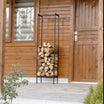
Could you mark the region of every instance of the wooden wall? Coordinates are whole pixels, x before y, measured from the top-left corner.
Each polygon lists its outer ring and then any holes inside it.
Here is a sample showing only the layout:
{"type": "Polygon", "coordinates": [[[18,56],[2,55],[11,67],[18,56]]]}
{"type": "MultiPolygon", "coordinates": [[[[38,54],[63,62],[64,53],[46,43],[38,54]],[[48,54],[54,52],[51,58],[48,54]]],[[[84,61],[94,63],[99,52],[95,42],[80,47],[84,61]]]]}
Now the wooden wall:
{"type": "MultiPolygon", "coordinates": [[[[38,13],[43,14],[52,14],[56,13],[60,14],[60,58],[59,73],[59,77],[68,78],[71,80],[72,79],[73,61],[73,7],[73,0],[42,0],[38,0],[35,2],[36,10],[36,17],[37,17],[37,15],[38,13]]],[[[22,65],[22,67],[25,67],[27,77],[35,77],[36,71],[36,65],[35,67],[36,59],[36,47],[35,42],[36,44],[36,39],[35,37],[35,41],[31,42],[16,42],[12,40],[12,42],[10,43],[6,43],[5,52],[5,73],[6,73],[11,70],[10,68],[11,64],[18,64],[18,63],[22,65]]],[[[52,22],[54,22],[52,18],[51,19],[47,18],[49,19],[44,19],[44,37],[44,41],[48,41],[52,42],[53,27],[52,27],[54,23],[52,22]]],[[[35,17],[35,23],[37,22],[37,18],[36,19],[35,17]]],[[[36,38],[36,33],[34,35],[36,38]]]]}
{"type": "Polygon", "coordinates": [[[34,45],[32,47],[32,43],[30,46],[23,46],[25,45],[24,42],[22,46],[21,43],[19,47],[16,43],[17,46],[6,46],[5,51],[5,73],[7,73],[7,72],[12,70],[10,68],[12,64],[21,64],[21,66],[25,68],[26,72],[26,76],[29,77],[34,77],[36,72],[35,69],[35,64],[36,66],[35,62],[36,64],[35,59],[35,57],[36,53],[34,45]]]}
{"type": "MultiPolygon", "coordinates": [[[[64,78],[68,78],[70,82],[71,80],[78,81],[97,81],[98,79],[98,22],[99,18],[98,17],[99,9],[98,0],[48,0],[36,0],[35,5],[35,32],[34,34],[35,38],[33,42],[16,42],[12,40],[10,43],[6,43],[5,46],[5,74],[12,69],[10,69],[11,64],[18,64],[18,63],[22,65],[22,67],[25,67],[26,72],[26,76],[31,77],[35,77],[36,73],[36,45],[37,19],[37,15],[38,13],[43,14],[53,14],[55,13],[60,14],[60,48],[59,73],[59,77],[64,78]],[[77,42],[76,40],[74,44],[74,31],[77,31],[77,42]],[[76,3],[76,12],[75,9],[75,1],[76,3]]],[[[52,38],[54,27],[54,19],[49,17],[45,18],[44,17],[44,22],[43,37],[44,41],[48,41],[52,43],[53,43],[53,38],[52,38]]]]}
{"type": "MultiPolygon", "coordinates": [[[[60,77],[69,78],[70,81],[72,79],[73,65],[73,7],[74,9],[73,4],[74,4],[73,0],[63,0],[65,1],[61,0],[41,0],[40,3],[40,14],[52,14],[56,13],[60,15],[60,38],[59,36],[60,44],[60,48],[59,53],[60,51],[59,62],[59,75],[60,77]]],[[[54,28],[54,18],[50,17],[46,17],[45,19],[44,17],[44,23],[43,28],[44,26],[43,33],[43,39],[44,41],[48,41],[52,43],[54,39],[53,40],[54,30],[53,32],[54,28]]],[[[56,22],[58,22],[57,20],[56,22]]],[[[57,31],[56,32],[57,34],[57,31]]]]}

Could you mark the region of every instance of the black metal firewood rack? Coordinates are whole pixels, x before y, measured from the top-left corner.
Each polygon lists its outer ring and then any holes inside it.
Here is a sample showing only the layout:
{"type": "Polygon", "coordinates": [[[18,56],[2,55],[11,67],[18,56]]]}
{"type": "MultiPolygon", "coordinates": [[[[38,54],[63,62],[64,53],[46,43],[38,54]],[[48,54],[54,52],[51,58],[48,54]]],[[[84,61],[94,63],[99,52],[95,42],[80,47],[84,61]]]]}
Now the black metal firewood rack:
{"type": "MultiPolygon", "coordinates": [[[[56,82],[58,85],[58,74],[59,70],[58,72],[59,64],[59,29],[60,19],[59,14],[55,14],[57,13],[53,14],[45,14],[41,15],[43,14],[38,14],[37,21],[37,51],[36,66],[36,83],[38,83],[38,82],[42,83],[43,80],[41,79],[46,78],[52,78],[53,80],[53,84],[55,84],[55,79],[57,79],[56,82]],[[56,77],[54,73],[53,75],[54,76],[45,76],[47,75],[43,76],[39,76],[37,75],[39,68],[38,60],[39,61],[38,53],[39,41],[41,46],[42,46],[43,42],[43,37],[44,27],[43,29],[44,25],[43,23],[44,19],[44,16],[46,20],[47,17],[50,17],[50,15],[52,19],[53,17],[54,29],[52,30],[53,32],[53,41],[54,39],[53,44],[54,49],[55,49],[53,54],[54,60],[54,65],[55,65],[55,61],[56,55],[57,53],[58,60],[57,71],[57,75],[56,77]],[[38,81],[38,77],[40,80],[40,81],[38,81]]],[[[53,68],[53,74],[55,69],[55,66],[53,68]]],[[[50,36],[49,34],[48,36],[50,36]]]]}

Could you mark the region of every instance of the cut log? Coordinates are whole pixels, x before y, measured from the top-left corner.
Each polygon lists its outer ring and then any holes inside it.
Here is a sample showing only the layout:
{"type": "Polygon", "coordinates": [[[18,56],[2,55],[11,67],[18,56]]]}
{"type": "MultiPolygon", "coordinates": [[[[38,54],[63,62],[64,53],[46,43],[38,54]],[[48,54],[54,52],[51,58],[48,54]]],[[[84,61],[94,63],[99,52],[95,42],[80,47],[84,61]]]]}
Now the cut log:
{"type": "Polygon", "coordinates": [[[37,76],[41,76],[41,72],[39,72],[38,71],[37,76]]]}
{"type": "Polygon", "coordinates": [[[50,54],[51,53],[46,53],[45,55],[47,58],[50,54]]]}
{"type": "Polygon", "coordinates": [[[55,71],[55,76],[57,76],[57,71],[55,71]]]}
{"type": "Polygon", "coordinates": [[[43,45],[43,47],[47,47],[47,42],[44,42],[43,45]]]}
{"type": "Polygon", "coordinates": [[[51,65],[48,67],[52,70],[53,70],[53,66],[51,65]]]}
{"type": "Polygon", "coordinates": [[[52,72],[52,70],[49,70],[48,73],[51,74],[52,72]]]}
{"type": "Polygon", "coordinates": [[[47,47],[51,48],[53,46],[49,43],[47,43],[47,47]]]}
{"type": "Polygon", "coordinates": [[[45,63],[42,63],[42,66],[45,67],[45,63]]]}
{"type": "Polygon", "coordinates": [[[39,69],[39,71],[41,71],[45,68],[41,66],[39,69]]]}
{"type": "Polygon", "coordinates": [[[50,77],[48,76],[50,76],[48,72],[46,72],[46,76],[50,77]]]}
{"type": "Polygon", "coordinates": [[[49,57],[48,59],[47,59],[49,63],[51,60],[49,57]]]}
{"type": "Polygon", "coordinates": [[[43,54],[39,57],[44,58],[45,55],[43,54]]]}
{"type": "Polygon", "coordinates": [[[48,69],[44,69],[45,73],[48,72],[48,69]]]}
{"type": "Polygon", "coordinates": [[[42,71],[41,76],[45,76],[45,72],[43,72],[42,71]]]}
{"type": "Polygon", "coordinates": [[[53,70],[50,75],[52,77],[54,75],[53,70]]]}
{"type": "Polygon", "coordinates": [[[48,70],[50,68],[47,66],[45,66],[44,70],[48,70]]]}
{"type": "Polygon", "coordinates": [[[39,56],[41,56],[43,53],[44,52],[39,52],[39,56]]]}
{"type": "Polygon", "coordinates": [[[50,62],[47,62],[48,67],[50,64],[50,62]]]}
{"type": "Polygon", "coordinates": [[[48,58],[46,57],[44,57],[45,62],[46,62],[48,58]]]}
{"type": "Polygon", "coordinates": [[[56,76],[57,73],[58,62],[58,58],[56,54],[55,55],[55,66],[54,63],[54,56],[53,51],[54,53],[55,49],[50,43],[46,42],[44,42],[43,45],[38,47],[38,57],[39,61],[38,62],[39,68],[39,72],[37,74],[41,76],[46,76],[44,75],[49,76],[53,76],[55,74],[56,76]],[[56,71],[56,72],[52,72],[55,71],[56,71]]]}
{"type": "Polygon", "coordinates": [[[57,68],[59,66],[55,65],[53,65],[57,68]]]}
{"type": "Polygon", "coordinates": [[[41,51],[42,52],[44,52],[44,48],[42,46],[41,51]]]}

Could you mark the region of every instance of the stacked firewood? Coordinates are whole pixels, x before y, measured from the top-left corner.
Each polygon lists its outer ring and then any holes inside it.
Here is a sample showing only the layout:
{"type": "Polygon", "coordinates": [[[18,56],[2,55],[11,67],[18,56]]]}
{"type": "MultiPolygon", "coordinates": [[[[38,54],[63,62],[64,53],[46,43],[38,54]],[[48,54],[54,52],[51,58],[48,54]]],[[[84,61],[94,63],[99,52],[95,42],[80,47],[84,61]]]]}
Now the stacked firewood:
{"type": "Polygon", "coordinates": [[[38,69],[39,67],[38,71],[37,76],[48,76],[46,77],[52,76],[50,77],[54,76],[57,76],[57,72],[58,62],[58,57],[56,53],[55,54],[55,64],[54,61],[54,53],[56,50],[50,43],[46,42],[44,42],[43,45],[38,47],[38,67],[39,65],[38,69]]]}

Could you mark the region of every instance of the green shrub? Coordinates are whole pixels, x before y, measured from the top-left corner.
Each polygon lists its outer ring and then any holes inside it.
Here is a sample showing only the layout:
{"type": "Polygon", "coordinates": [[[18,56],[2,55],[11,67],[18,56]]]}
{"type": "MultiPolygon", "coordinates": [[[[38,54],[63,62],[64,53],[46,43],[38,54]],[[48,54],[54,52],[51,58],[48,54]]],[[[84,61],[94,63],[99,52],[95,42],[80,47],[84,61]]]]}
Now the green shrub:
{"type": "Polygon", "coordinates": [[[28,85],[28,81],[27,80],[23,80],[22,78],[25,76],[25,72],[24,68],[21,68],[20,65],[12,65],[11,69],[14,70],[10,72],[5,76],[3,78],[4,83],[3,86],[3,93],[1,98],[0,99],[1,99],[1,103],[0,104],[12,104],[13,99],[15,99],[18,95],[17,91],[16,93],[16,88],[20,87],[22,85],[28,85]],[[21,82],[20,80],[21,79],[21,82]]]}
{"type": "Polygon", "coordinates": [[[100,82],[96,85],[98,86],[94,89],[91,85],[89,88],[89,92],[85,98],[84,100],[84,104],[103,104],[103,82],[100,82]]]}

